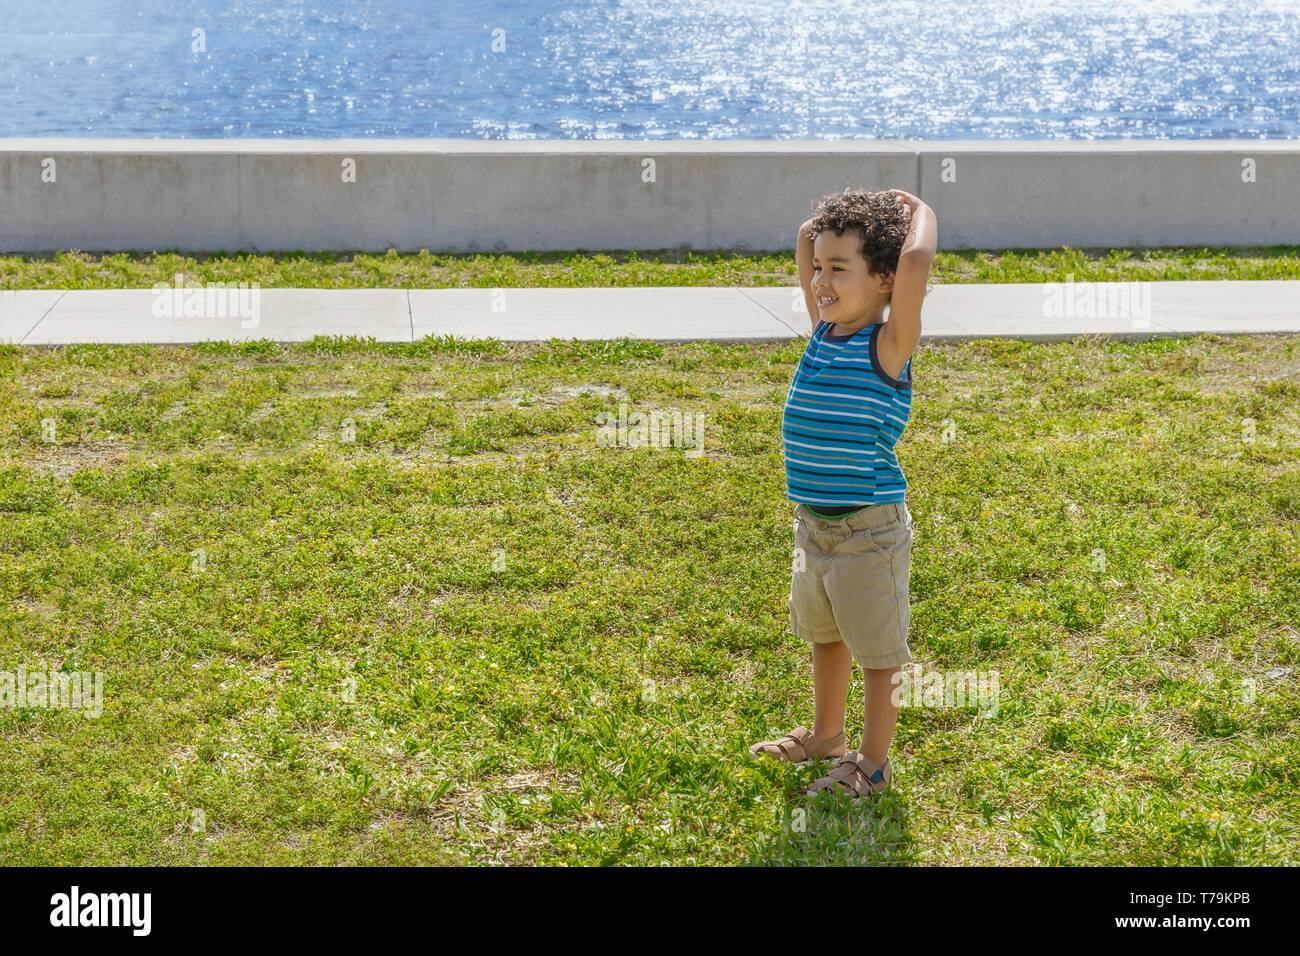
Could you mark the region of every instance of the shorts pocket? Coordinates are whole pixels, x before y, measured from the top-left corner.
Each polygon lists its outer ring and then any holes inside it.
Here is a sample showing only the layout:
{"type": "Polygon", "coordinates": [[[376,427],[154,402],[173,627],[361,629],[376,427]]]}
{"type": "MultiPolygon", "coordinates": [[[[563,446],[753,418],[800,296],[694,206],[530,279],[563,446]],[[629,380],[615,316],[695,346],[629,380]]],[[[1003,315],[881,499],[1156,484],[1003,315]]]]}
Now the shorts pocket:
{"type": "Polygon", "coordinates": [[[896,551],[903,546],[911,532],[910,523],[904,519],[900,519],[876,528],[864,529],[857,533],[864,536],[868,548],[879,553],[888,554],[896,551]]]}

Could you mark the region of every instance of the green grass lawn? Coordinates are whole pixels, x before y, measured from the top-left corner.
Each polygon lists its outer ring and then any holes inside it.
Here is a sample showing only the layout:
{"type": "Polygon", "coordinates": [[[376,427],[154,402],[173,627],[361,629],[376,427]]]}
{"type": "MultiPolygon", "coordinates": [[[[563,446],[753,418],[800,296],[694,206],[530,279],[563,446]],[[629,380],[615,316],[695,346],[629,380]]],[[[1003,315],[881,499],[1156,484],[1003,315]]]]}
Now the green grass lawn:
{"type": "MultiPolygon", "coordinates": [[[[793,226],[790,251],[761,253],[666,250],[601,253],[571,252],[454,254],[432,255],[428,252],[372,254],[303,253],[186,255],[174,252],[93,255],[73,250],[49,256],[0,256],[0,289],[90,289],[147,288],[158,282],[170,283],[178,272],[202,281],[257,282],[264,288],[390,288],[654,286],[732,286],[797,285],[793,226]]],[[[1062,281],[1072,273],[1076,281],[1159,281],[1209,279],[1300,279],[1300,246],[1203,248],[974,250],[939,252],[932,269],[933,281],[980,283],[1062,281]]]]}
{"type": "MultiPolygon", "coordinates": [[[[812,721],[810,651],[787,627],[793,537],[779,435],[782,405],[803,341],[741,345],[553,342],[531,346],[435,339],[396,345],[321,339],[302,345],[0,347],[0,666],[104,672],[104,712],[97,720],[64,710],[0,708],[0,864],[528,863],[555,864],[1297,864],[1298,664],[1300,657],[1300,366],[1296,336],[1199,337],[1192,340],[921,343],[912,418],[898,448],[915,522],[911,649],[926,669],[999,672],[999,709],[904,707],[894,736],[895,790],[858,805],[802,795],[821,770],[747,760],[747,744],[812,721]],[[631,408],[705,414],[704,451],[599,447],[596,415],[631,408]]],[[[863,697],[860,674],[851,687],[849,737],[855,747],[863,697]]]]}

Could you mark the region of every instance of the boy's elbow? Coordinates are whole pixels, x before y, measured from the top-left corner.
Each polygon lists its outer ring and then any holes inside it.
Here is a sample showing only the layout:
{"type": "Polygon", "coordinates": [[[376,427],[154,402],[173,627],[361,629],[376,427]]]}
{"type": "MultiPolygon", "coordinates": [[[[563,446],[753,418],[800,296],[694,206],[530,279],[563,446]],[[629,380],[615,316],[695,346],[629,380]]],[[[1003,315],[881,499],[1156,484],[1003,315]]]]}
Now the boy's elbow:
{"type": "Polygon", "coordinates": [[[937,254],[937,241],[931,240],[922,240],[900,252],[900,263],[905,260],[928,271],[937,254]]]}

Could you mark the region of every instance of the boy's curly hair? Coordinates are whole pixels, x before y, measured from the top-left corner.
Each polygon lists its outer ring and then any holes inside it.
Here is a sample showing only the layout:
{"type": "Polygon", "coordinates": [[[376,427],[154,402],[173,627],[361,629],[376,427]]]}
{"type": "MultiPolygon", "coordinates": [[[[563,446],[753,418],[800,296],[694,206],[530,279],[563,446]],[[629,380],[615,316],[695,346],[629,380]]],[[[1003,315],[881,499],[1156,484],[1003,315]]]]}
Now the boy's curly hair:
{"type": "Polygon", "coordinates": [[[832,230],[841,237],[847,229],[860,229],[859,250],[872,274],[881,276],[897,271],[899,257],[908,233],[910,221],[907,206],[897,197],[885,191],[872,191],[846,188],[843,192],[830,194],[814,204],[812,219],[807,229],[811,239],[824,230],[832,230]]]}

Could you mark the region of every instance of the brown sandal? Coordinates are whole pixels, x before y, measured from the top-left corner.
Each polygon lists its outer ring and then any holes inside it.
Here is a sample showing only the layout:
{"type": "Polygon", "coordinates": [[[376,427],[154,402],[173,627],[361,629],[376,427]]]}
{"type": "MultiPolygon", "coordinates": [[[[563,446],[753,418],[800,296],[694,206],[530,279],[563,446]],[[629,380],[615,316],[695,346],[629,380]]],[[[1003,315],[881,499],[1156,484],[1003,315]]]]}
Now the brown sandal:
{"type": "Polygon", "coordinates": [[[830,739],[817,738],[805,727],[799,726],[778,740],[764,741],[750,746],[749,751],[750,757],[757,759],[768,757],[789,762],[798,766],[804,765],[818,759],[830,760],[837,763],[841,756],[825,753],[843,744],[844,735],[843,730],[830,739]]]}
{"type": "Polygon", "coordinates": [[[815,781],[807,793],[811,797],[817,793],[840,788],[856,800],[869,794],[883,792],[889,788],[892,778],[892,765],[887,755],[882,765],[876,765],[858,751],[852,751],[844,755],[837,767],[829,774],[815,781]]]}

